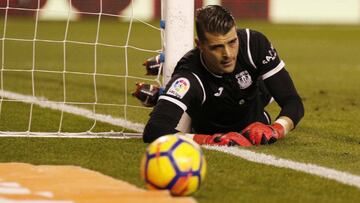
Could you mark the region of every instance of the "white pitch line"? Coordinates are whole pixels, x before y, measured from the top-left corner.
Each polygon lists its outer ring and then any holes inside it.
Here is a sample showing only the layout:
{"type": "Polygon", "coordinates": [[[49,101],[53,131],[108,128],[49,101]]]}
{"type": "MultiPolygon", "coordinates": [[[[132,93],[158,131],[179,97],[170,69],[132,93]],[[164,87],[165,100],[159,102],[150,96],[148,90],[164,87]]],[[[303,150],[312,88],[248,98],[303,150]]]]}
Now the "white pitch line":
{"type": "Polygon", "coordinates": [[[142,132],[144,128],[144,125],[140,123],[136,123],[120,118],[115,118],[109,115],[97,114],[90,110],[81,108],[74,106],[56,102],[52,101],[42,98],[41,99],[33,96],[24,95],[4,90],[0,90],[0,96],[11,99],[20,101],[26,103],[39,105],[40,107],[54,109],[52,110],[57,110],[72,114],[73,114],[106,123],[112,124],[112,125],[124,127],[128,129],[133,130],[137,132],[142,132]]]}
{"type": "MultiPolygon", "coordinates": [[[[337,170],[324,167],[313,164],[309,164],[297,162],[276,157],[271,155],[267,155],[262,153],[258,153],[236,147],[227,147],[207,146],[203,147],[207,149],[219,151],[243,158],[244,159],[253,162],[274,166],[283,168],[287,168],[330,179],[342,183],[360,188],[360,176],[354,175],[346,172],[338,171],[337,170]]],[[[112,116],[100,114],[95,114],[89,110],[73,106],[46,100],[47,99],[40,99],[36,97],[24,95],[3,90],[0,90],[0,96],[16,100],[27,103],[32,103],[45,108],[62,111],[92,119],[118,126],[122,126],[126,128],[131,129],[137,132],[142,132],[144,128],[143,124],[127,121],[121,118],[113,118],[112,116]]]]}
{"type": "Polygon", "coordinates": [[[32,192],[29,189],[25,188],[21,188],[5,187],[0,187],[0,194],[13,194],[20,195],[29,194],[32,192]]]}
{"type": "Polygon", "coordinates": [[[303,163],[293,161],[280,158],[274,156],[261,153],[257,153],[252,151],[243,149],[236,147],[230,147],[208,146],[204,146],[204,148],[218,151],[230,154],[244,159],[249,161],[278,167],[283,168],[287,168],[307,173],[326,178],[337,181],[341,183],[353,186],[360,188],[360,176],[324,167],[313,164],[303,163]]]}
{"type": "Polygon", "coordinates": [[[74,201],[68,200],[16,200],[4,198],[0,197],[0,203],[74,203],[74,201]]]}

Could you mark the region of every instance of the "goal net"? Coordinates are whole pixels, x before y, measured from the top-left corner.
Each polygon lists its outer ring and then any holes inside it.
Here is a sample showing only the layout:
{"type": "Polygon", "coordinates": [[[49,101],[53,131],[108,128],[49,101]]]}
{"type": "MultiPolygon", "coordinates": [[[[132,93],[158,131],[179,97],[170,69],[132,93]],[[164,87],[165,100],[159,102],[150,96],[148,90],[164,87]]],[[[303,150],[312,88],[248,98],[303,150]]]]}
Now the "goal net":
{"type": "MultiPolygon", "coordinates": [[[[0,0],[0,50],[1,54],[0,81],[0,136],[87,136],[100,135],[113,136],[137,134],[141,133],[151,111],[151,108],[144,107],[136,98],[131,96],[137,82],[163,85],[162,76],[147,76],[145,69],[142,65],[145,60],[158,54],[163,50],[163,32],[158,21],[145,22],[135,13],[134,4],[139,1],[97,0],[86,1],[78,0],[0,0]]],[[[147,4],[153,1],[142,1],[143,4],[147,4]]]]}

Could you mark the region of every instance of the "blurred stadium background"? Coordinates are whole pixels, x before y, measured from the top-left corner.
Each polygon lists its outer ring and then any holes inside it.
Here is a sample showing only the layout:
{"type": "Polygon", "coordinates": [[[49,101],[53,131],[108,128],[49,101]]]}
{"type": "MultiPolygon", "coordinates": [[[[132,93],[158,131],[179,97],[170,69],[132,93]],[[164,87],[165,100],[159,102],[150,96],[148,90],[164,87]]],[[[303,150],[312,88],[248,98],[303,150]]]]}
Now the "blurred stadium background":
{"type": "MultiPolygon", "coordinates": [[[[160,26],[161,0],[0,0],[1,91],[0,110],[0,162],[23,162],[36,164],[77,165],[98,171],[143,187],[139,174],[139,163],[146,146],[140,139],[79,139],[35,138],[35,135],[45,136],[66,134],[69,138],[73,133],[92,137],[97,133],[117,136],[122,133],[140,133],[151,109],[142,106],[130,93],[135,90],[135,82],[161,83],[158,77],[146,76],[142,63],[147,59],[159,53],[162,47],[162,37],[160,26]],[[27,138],[11,138],[19,135],[23,135],[27,138]]],[[[359,60],[360,40],[360,0],[301,0],[194,0],[195,8],[208,4],[221,4],[229,8],[237,19],[240,27],[248,27],[265,33],[276,47],[288,70],[292,76],[305,105],[306,115],[294,132],[274,145],[251,148],[250,150],[300,162],[315,164],[360,176],[360,116],[360,64],[359,60]]],[[[215,151],[204,149],[208,162],[208,174],[204,184],[194,197],[200,202],[360,202],[359,186],[352,186],[301,172],[254,163],[215,151]]],[[[268,108],[274,118],[278,110],[275,104],[268,108]]]]}

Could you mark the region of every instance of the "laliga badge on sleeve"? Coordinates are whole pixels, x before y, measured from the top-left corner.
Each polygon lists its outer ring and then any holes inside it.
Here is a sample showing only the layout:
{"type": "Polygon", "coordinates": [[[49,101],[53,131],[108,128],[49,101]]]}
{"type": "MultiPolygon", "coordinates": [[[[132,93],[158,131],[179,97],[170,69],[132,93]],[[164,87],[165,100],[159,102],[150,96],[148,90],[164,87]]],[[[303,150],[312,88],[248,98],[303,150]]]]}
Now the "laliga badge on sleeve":
{"type": "Polygon", "coordinates": [[[176,97],[182,99],[187,92],[190,88],[190,83],[188,79],[182,77],[177,79],[171,84],[171,86],[167,92],[166,93],[167,95],[171,95],[176,97]]]}

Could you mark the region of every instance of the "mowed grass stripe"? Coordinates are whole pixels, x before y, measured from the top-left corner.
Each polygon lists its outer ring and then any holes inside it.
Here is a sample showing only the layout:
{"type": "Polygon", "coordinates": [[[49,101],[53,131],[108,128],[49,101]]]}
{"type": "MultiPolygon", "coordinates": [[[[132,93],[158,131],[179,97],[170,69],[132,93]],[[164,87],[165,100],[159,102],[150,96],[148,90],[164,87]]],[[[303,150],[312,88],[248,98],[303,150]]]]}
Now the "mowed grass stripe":
{"type": "MultiPolygon", "coordinates": [[[[242,149],[235,147],[221,147],[205,146],[206,149],[215,150],[231,154],[235,156],[240,157],[249,161],[278,167],[282,167],[291,169],[331,179],[342,183],[360,188],[360,177],[355,175],[315,165],[316,164],[306,164],[284,159],[279,158],[274,156],[268,155],[261,153],[256,153],[248,150],[242,149]]],[[[0,91],[0,96],[11,99],[19,100],[26,103],[32,103],[40,106],[46,108],[63,111],[69,113],[100,121],[119,126],[123,126],[130,129],[136,130],[137,132],[141,132],[143,129],[143,124],[135,123],[130,122],[132,121],[126,121],[120,118],[114,118],[109,115],[95,114],[89,110],[80,108],[73,106],[62,104],[58,104],[54,102],[44,100],[44,99],[41,100],[35,97],[23,95],[6,91],[0,91]]]]}
{"type": "Polygon", "coordinates": [[[326,178],[333,180],[352,186],[354,186],[360,189],[360,176],[359,176],[345,172],[339,171],[309,163],[302,163],[284,159],[275,156],[269,155],[262,153],[258,153],[236,147],[229,147],[209,146],[205,146],[206,149],[219,151],[239,157],[249,161],[278,167],[283,168],[287,168],[295,170],[326,178]]]}
{"type": "Polygon", "coordinates": [[[90,110],[82,108],[57,102],[50,101],[43,98],[39,98],[32,96],[24,95],[4,90],[0,90],[0,96],[6,98],[20,101],[26,103],[38,105],[44,108],[49,108],[55,110],[63,111],[64,112],[73,114],[87,118],[92,120],[96,120],[102,122],[117,126],[120,126],[132,130],[136,132],[142,132],[144,128],[144,124],[132,122],[128,120],[121,118],[115,118],[110,115],[100,114],[95,113],[90,110]]]}

